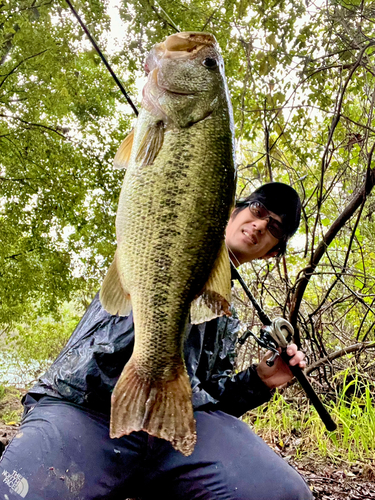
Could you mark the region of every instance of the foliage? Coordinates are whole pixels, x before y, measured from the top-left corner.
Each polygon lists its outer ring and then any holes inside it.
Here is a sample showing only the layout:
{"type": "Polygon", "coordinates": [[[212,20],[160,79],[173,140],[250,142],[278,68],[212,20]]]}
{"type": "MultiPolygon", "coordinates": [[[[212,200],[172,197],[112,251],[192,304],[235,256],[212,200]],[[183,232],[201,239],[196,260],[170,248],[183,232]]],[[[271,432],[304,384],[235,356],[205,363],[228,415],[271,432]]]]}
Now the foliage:
{"type": "Polygon", "coordinates": [[[69,304],[63,304],[60,309],[58,317],[46,316],[41,317],[31,316],[23,323],[17,323],[15,326],[11,336],[8,336],[8,343],[17,354],[17,359],[22,363],[26,363],[30,358],[37,361],[42,364],[48,363],[56,357],[64,346],[70,335],[79,321],[81,315],[76,312],[69,304]]]}
{"type": "Polygon", "coordinates": [[[21,394],[16,388],[0,385],[0,423],[7,424],[11,423],[11,424],[19,422],[22,411],[22,408],[20,403],[21,399],[21,394]]]}
{"type": "MultiPolygon", "coordinates": [[[[113,171],[110,165],[116,145],[128,127],[128,117],[119,115],[115,128],[112,121],[116,113],[116,91],[112,80],[92,50],[80,50],[79,45],[80,34],[72,20],[58,4],[47,1],[35,2],[25,0],[18,3],[16,9],[13,2],[1,2],[0,19],[2,26],[2,59],[0,89],[0,141],[1,155],[0,178],[0,281],[1,297],[0,322],[10,322],[19,317],[37,302],[40,312],[55,311],[58,303],[70,297],[74,291],[91,289],[93,277],[96,287],[102,262],[113,250],[113,220],[121,175],[113,171]],[[78,258],[80,266],[74,266],[78,258]]],[[[108,19],[103,14],[103,7],[100,2],[85,2],[86,17],[98,38],[106,27],[108,19]]]]}
{"type": "Polygon", "coordinates": [[[329,410],[338,425],[338,429],[334,432],[327,432],[324,426],[315,410],[304,397],[288,401],[280,392],[276,392],[270,403],[250,413],[247,418],[257,432],[269,441],[273,440],[281,450],[286,446],[286,436],[293,436],[294,442],[294,454],[298,459],[303,455],[314,455],[329,456],[331,460],[349,463],[354,463],[360,461],[364,463],[375,459],[374,433],[375,425],[375,408],[373,404],[374,383],[370,381],[364,381],[358,373],[348,383],[347,373],[341,374],[343,384],[334,405],[328,405],[329,410]]]}
{"type": "Polygon", "coordinates": [[[36,380],[39,374],[45,370],[57,356],[64,346],[81,317],[82,311],[77,309],[73,304],[64,303],[54,315],[39,317],[34,310],[23,322],[13,323],[12,328],[5,339],[5,348],[0,359],[0,371],[3,380],[10,384],[25,386],[36,380]]]}
{"type": "MultiPolygon", "coordinates": [[[[201,0],[131,0],[119,3],[118,20],[123,22],[122,38],[113,45],[108,0],[91,0],[74,2],[90,29],[107,53],[111,64],[133,98],[146,53],[152,45],[177,29],[213,31],[222,48],[234,109],[239,177],[238,197],[270,179],[293,184],[303,199],[303,219],[299,233],[290,244],[288,256],[278,261],[263,261],[251,264],[242,272],[271,316],[284,315],[295,325],[297,342],[303,345],[314,362],[336,349],[374,338],[375,256],[372,239],[374,198],[371,192],[375,179],[373,154],[375,133],[374,104],[375,65],[374,8],[370,0],[305,3],[296,0],[251,2],[246,0],[205,1],[201,0]]],[[[60,304],[76,296],[86,305],[98,288],[114,252],[114,216],[123,173],[112,169],[112,159],[120,142],[130,128],[133,117],[120,92],[84,36],[64,1],[0,0],[0,153],[0,322],[6,332],[27,332],[25,325],[58,310],[60,304]]],[[[343,367],[338,360],[318,369],[321,384],[330,387],[334,373],[343,367]]],[[[241,315],[251,326],[256,319],[252,310],[238,302],[241,315]]],[[[241,291],[236,291],[240,301],[246,303],[241,291]]]]}

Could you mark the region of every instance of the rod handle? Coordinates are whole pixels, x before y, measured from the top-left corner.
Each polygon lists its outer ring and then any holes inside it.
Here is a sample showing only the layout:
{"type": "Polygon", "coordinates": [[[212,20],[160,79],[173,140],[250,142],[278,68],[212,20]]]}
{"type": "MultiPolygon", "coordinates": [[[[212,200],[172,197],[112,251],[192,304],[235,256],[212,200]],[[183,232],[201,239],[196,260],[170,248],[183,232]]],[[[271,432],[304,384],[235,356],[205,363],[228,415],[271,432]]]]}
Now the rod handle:
{"type": "Polygon", "coordinates": [[[282,359],[287,363],[292,373],[296,377],[306,394],[309,398],[311,402],[314,406],[328,431],[332,431],[336,430],[337,426],[328,412],[321,401],[302,370],[298,365],[293,366],[289,365],[290,356],[286,353],[286,348],[283,348],[281,354],[282,359]]]}

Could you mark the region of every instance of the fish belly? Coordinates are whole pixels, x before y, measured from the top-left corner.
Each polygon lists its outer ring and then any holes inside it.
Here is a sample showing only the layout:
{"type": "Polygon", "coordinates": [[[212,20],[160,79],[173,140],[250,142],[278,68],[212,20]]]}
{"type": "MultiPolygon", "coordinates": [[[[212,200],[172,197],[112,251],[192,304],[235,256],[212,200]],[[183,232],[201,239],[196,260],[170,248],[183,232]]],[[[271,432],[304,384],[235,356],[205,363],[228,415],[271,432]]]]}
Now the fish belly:
{"type": "Polygon", "coordinates": [[[166,132],[162,149],[152,165],[137,166],[134,161],[126,173],[116,221],[118,244],[116,259],[117,268],[122,287],[130,296],[133,310],[135,329],[135,344],[134,351],[115,388],[112,399],[111,436],[118,437],[136,430],[144,430],[153,435],[169,440],[175,448],[187,455],[192,452],[196,440],[190,386],[182,355],[184,336],[191,301],[199,294],[207,281],[223,242],[225,229],[234,195],[234,170],[230,138],[211,123],[201,122],[189,128],[166,132]]]}

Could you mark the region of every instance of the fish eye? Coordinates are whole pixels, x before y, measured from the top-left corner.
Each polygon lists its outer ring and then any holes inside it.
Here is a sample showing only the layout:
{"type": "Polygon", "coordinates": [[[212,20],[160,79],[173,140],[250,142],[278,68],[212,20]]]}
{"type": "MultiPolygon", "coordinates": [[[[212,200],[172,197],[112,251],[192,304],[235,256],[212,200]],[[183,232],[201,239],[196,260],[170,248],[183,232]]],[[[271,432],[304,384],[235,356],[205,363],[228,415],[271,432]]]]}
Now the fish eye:
{"type": "Polygon", "coordinates": [[[209,69],[213,69],[217,68],[218,64],[216,60],[212,58],[206,58],[203,62],[202,64],[207,68],[209,69]]]}

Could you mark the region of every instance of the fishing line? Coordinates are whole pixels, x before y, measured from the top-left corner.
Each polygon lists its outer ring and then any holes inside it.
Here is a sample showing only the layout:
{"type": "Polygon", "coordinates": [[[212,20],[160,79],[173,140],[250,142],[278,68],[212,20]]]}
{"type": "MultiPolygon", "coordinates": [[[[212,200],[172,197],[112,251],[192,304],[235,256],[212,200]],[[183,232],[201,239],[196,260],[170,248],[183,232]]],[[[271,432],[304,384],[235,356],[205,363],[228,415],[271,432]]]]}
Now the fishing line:
{"type": "MultiPolygon", "coordinates": [[[[272,321],[261,307],[253,295],[250,291],[243,279],[237,270],[231,258],[230,259],[231,271],[232,279],[238,280],[242,287],[245,293],[251,302],[257,313],[259,318],[264,325],[271,325],[272,321]]],[[[239,265],[240,264],[238,260],[235,256],[231,250],[230,252],[234,257],[237,261],[239,265]]],[[[228,248],[229,251],[229,247],[228,248]]]]}
{"type": "MultiPolygon", "coordinates": [[[[97,52],[113,78],[135,113],[138,117],[138,111],[121,83],[114,72],[88,29],[73,6],[70,0],[66,0],[66,2],[69,6],[71,10],[97,52]]],[[[242,279],[232,261],[231,260],[232,271],[244,289],[254,306],[261,320],[266,324],[268,324],[269,319],[250,292],[247,288],[246,285],[242,279]]],[[[155,2],[162,11],[167,17],[177,31],[180,31],[167,13],[162,8],[159,3],[155,0],[155,2]]],[[[239,262],[229,248],[228,249],[239,264],[239,262]]]]}
{"type": "MultiPolygon", "coordinates": [[[[242,287],[245,293],[253,305],[257,313],[259,318],[264,325],[271,325],[272,322],[265,312],[258,303],[253,295],[250,291],[243,279],[239,273],[231,257],[229,259],[230,261],[232,278],[238,280],[242,287]]],[[[226,245],[228,251],[237,263],[239,267],[241,264],[235,255],[230,248],[226,245]]]]}
{"type": "MultiPolygon", "coordinates": [[[[91,34],[72,4],[70,0],[65,0],[68,5],[92,44],[115,81],[123,94],[132,108],[136,116],[138,116],[138,111],[121,83],[114,72],[91,34]]],[[[255,299],[249,291],[233,263],[231,261],[232,267],[232,271],[244,289],[254,306],[261,320],[266,324],[269,319],[263,310],[257,303],[255,299]]],[[[179,28],[175,24],[167,13],[162,8],[159,3],[155,0],[155,2],[161,10],[167,17],[178,32],[180,32],[179,28]]],[[[235,259],[236,258],[232,252],[231,252],[235,259]]]]}
{"type": "Polygon", "coordinates": [[[181,32],[181,31],[177,25],[174,22],[164,9],[161,6],[157,1],[158,0],[154,0],[155,3],[164,14],[167,18],[172,26],[173,27],[174,27],[177,32],[181,32]]]}
{"type": "Polygon", "coordinates": [[[121,83],[112,69],[104,55],[97,44],[95,40],[84,23],[83,22],[78,13],[73,6],[70,0],[66,0],[66,2],[69,6],[71,10],[89,39],[93,46],[113,78],[128,102],[132,108],[136,116],[138,116],[138,111],[132,101],[130,97],[121,83]]]}

